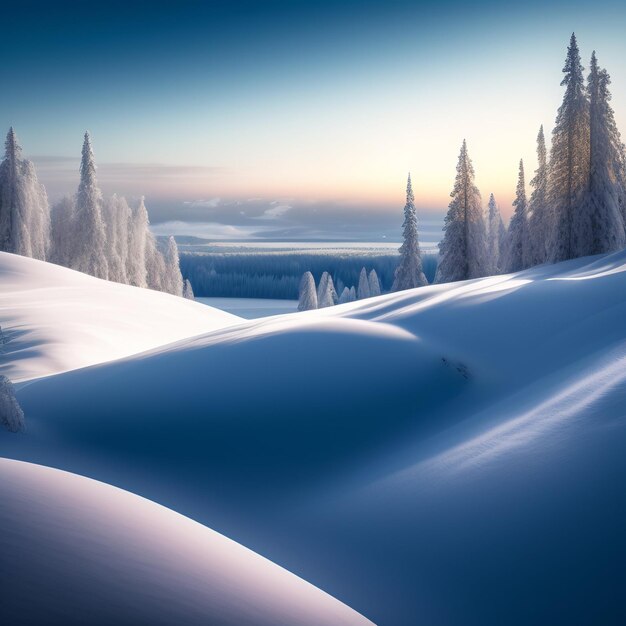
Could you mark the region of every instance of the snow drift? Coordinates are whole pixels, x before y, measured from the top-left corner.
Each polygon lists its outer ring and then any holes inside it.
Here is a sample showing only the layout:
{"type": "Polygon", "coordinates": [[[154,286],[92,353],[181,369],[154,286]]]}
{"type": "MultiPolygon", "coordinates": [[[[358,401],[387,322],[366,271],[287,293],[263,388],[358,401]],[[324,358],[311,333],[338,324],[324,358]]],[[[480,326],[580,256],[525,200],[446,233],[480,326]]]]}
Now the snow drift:
{"type": "Polygon", "coordinates": [[[535,268],[515,274],[416,289],[315,311],[234,324],[230,317],[222,327],[163,346],[155,336],[150,351],[40,380],[17,389],[26,418],[27,433],[0,433],[1,455],[58,467],[121,486],[197,519],[305,578],[378,623],[400,626],[419,623],[436,624],[620,623],[623,618],[626,494],[626,409],[626,325],[626,252],[535,268]]]}
{"type": "Polygon", "coordinates": [[[239,318],[191,301],[157,292],[104,281],[48,263],[0,252],[0,323],[7,342],[0,353],[0,371],[16,383],[119,358],[179,339],[237,323],[239,318]]]}
{"type": "Polygon", "coordinates": [[[3,622],[13,624],[201,624],[243,626],[315,626],[364,625],[370,622],[333,598],[263,558],[203,526],[170,510],[119,489],[62,471],[0,458],[0,502],[0,552],[2,556],[0,571],[3,622]]]}

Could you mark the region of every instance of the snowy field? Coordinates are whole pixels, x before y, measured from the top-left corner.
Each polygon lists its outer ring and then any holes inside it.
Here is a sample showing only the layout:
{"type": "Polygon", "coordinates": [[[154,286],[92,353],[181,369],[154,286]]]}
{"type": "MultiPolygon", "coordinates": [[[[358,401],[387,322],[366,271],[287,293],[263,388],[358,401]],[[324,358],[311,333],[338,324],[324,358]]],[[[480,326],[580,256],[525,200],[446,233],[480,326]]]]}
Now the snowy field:
{"type": "Polygon", "coordinates": [[[246,298],[207,298],[197,297],[196,301],[214,308],[227,312],[245,319],[256,319],[276,315],[296,312],[298,304],[297,300],[266,299],[246,298]]]}
{"type": "MultiPolygon", "coordinates": [[[[199,534],[220,543],[208,528],[240,544],[314,585],[375,623],[386,626],[431,625],[624,624],[626,481],[626,251],[482,279],[427,287],[315,311],[247,321],[203,305],[164,294],[108,283],[34,260],[0,253],[0,323],[8,338],[0,370],[18,381],[18,397],[27,418],[25,433],[0,432],[0,456],[59,469],[124,489],[127,502],[139,495],[208,527],[199,534]]],[[[21,533],[24,544],[47,547],[61,555],[69,542],[87,561],[73,573],[88,573],[101,554],[93,545],[108,546],[105,529],[72,525],[63,515],[64,497],[77,501],[73,486],[94,498],[84,515],[108,502],[110,486],[87,487],[77,475],[66,485],[52,472],[39,491],[37,473],[51,470],[4,463],[1,498],[12,503],[0,519],[0,537],[21,533]],[[38,525],[54,504],[54,542],[40,539],[49,529],[38,525]]],[[[111,569],[154,557],[151,533],[145,533],[137,558],[121,549],[144,528],[162,528],[159,514],[133,515],[118,534],[111,569]]],[[[192,549],[185,543],[182,562],[172,553],[163,574],[178,572],[171,600],[185,604],[197,589],[206,590],[211,576],[195,578],[192,549]]],[[[44,557],[31,550],[22,570],[2,572],[2,589],[9,597],[34,596],[43,583],[36,575],[44,557]]],[[[294,610],[304,621],[317,590],[307,586],[294,610]]],[[[348,623],[363,623],[362,617],[329,600],[319,610],[340,611],[348,623]]],[[[238,598],[258,597],[254,582],[243,576],[238,598]]],[[[263,592],[276,599],[273,577],[263,578],[263,592]]],[[[205,617],[219,610],[207,594],[205,617]]],[[[184,544],[188,519],[174,536],[184,544]]],[[[63,564],[45,557],[49,573],[63,564]]],[[[116,603],[114,590],[105,586],[106,601],[116,603]]],[[[337,620],[313,617],[312,623],[345,623],[337,620]]],[[[231,611],[232,623],[247,623],[231,611]]],[[[254,556],[259,567],[274,567],[254,556]]],[[[146,579],[136,578],[139,592],[146,579]]]]}

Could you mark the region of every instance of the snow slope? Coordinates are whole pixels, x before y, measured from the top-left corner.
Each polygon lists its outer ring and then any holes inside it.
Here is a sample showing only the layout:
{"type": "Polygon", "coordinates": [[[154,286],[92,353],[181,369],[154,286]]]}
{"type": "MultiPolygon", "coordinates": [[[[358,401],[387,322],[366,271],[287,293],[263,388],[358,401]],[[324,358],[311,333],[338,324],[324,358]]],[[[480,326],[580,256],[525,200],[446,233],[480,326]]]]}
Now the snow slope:
{"type": "Polygon", "coordinates": [[[531,269],[517,274],[418,289],[318,311],[250,321],[155,348],[146,353],[33,382],[17,392],[28,422],[27,434],[0,434],[0,454],[70,470],[123,487],[184,513],[233,538],[317,585],[378,623],[403,626],[421,623],[454,625],[623,623],[626,545],[622,531],[626,516],[626,368],[626,252],[531,269]]]}
{"type": "Polygon", "coordinates": [[[147,500],[98,482],[57,470],[0,458],[0,502],[0,551],[3,565],[0,569],[1,609],[3,624],[184,624],[292,626],[315,626],[364,625],[370,622],[321,591],[241,546],[189,519],[147,500]]]}
{"type": "Polygon", "coordinates": [[[16,383],[115,359],[186,337],[231,325],[239,321],[237,317],[193,302],[159,292],[104,281],[49,263],[0,252],[0,324],[6,339],[10,341],[0,355],[0,371],[16,383]]]}

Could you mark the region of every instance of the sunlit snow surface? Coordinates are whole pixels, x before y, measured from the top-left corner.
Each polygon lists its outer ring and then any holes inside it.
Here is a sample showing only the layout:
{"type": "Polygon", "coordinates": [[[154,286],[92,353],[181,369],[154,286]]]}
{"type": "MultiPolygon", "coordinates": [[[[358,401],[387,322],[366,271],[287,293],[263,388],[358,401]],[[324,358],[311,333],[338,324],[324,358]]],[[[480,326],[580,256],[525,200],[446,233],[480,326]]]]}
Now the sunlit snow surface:
{"type": "MultiPolygon", "coordinates": [[[[36,353],[13,351],[7,368],[22,373],[18,396],[26,415],[26,434],[0,433],[0,455],[61,468],[125,488],[197,520],[290,570],[374,621],[384,625],[624,624],[626,482],[626,252],[473,281],[428,287],[315,311],[243,321],[191,302],[195,322],[168,331],[168,322],[133,301],[130,287],[118,306],[119,288],[57,268],[33,308],[28,292],[3,301],[0,323],[9,335],[22,325],[33,338],[43,337],[36,353]],[[95,299],[94,345],[101,346],[101,336],[112,338],[100,365],[86,346],[78,321],[90,318],[90,299],[95,299]],[[144,329],[142,353],[133,353],[127,320],[144,329]],[[49,308],[62,307],[70,324],[49,323],[49,308]],[[60,369],[48,356],[61,345],[68,356],[60,369]],[[60,294],[73,284],[73,306],[62,305],[60,294]],[[108,319],[97,317],[104,301],[112,308],[108,319]]],[[[0,258],[0,286],[6,284],[9,266],[33,284],[48,266],[6,255],[0,258]]],[[[172,298],[156,294],[160,307],[172,298]]]]}
{"type": "Polygon", "coordinates": [[[2,619],[5,624],[165,624],[297,626],[315,626],[364,625],[370,622],[316,588],[232,541],[189,519],[147,500],[107,485],[62,471],[0,458],[0,531],[2,619]]]}

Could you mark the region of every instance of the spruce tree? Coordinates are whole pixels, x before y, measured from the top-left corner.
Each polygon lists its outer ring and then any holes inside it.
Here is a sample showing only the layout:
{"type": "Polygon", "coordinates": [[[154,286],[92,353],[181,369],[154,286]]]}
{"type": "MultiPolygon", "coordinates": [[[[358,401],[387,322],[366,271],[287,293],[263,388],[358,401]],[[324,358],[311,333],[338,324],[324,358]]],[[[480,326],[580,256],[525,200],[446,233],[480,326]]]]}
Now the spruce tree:
{"type": "Polygon", "coordinates": [[[504,260],[501,256],[500,252],[505,242],[501,240],[504,227],[499,208],[492,193],[489,198],[487,217],[487,250],[491,274],[498,274],[503,270],[502,265],[504,260]]]}
{"type": "Polygon", "coordinates": [[[588,213],[581,236],[581,254],[596,254],[613,251],[624,246],[624,222],[620,206],[621,186],[621,174],[623,147],[610,103],[611,95],[608,88],[610,78],[606,70],[599,68],[594,50],[592,55],[588,80],[590,130],[589,171],[589,183],[586,209],[588,213]]]}
{"type": "Polygon", "coordinates": [[[97,184],[95,160],[91,145],[90,136],[87,131],[84,136],[80,169],[80,181],[76,197],[76,203],[73,233],[75,244],[75,254],[72,260],[72,268],[97,277],[108,279],[108,264],[106,254],[106,239],[105,228],[102,215],[102,194],[97,184]]]}
{"type": "Polygon", "coordinates": [[[444,237],[439,246],[441,259],[437,271],[435,282],[440,283],[463,280],[485,276],[489,274],[489,266],[487,252],[486,232],[481,205],[481,195],[474,182],[474,169],[464,140],[460,151],[455,182],[451,195],[452,199],[445,220],[444,237]]]}
{"type": "Polygon", "coordinates": [[[381,289],[380,284],[377,273],[376,273],[375,269],[372,269],[369,274],[368,279],[369,289],[370,293],[370,297],[374,297],[380,295],[381,295],[381,289]]]}
{"type": "Polygon", "coordinates": [[[537,265],[545,262],[548,254],[548,239],[551,231],[550,212],[548,202],[548,171],[547,154],[543,126],[541,124],[537,139],[537,159],[538,165],[533,178],[529,183],[533,189],[529,203],[529,235],[530,241],[529,262],[531,266],[537,265]]]}
{"type": "Polygon", "coordinates": [[[318,303],[317,294],[315,286],[315,281],[311,272],[307,271],[303,275],[300,282],[299,291],[299,298],[298,311],[303,311],[317,309],[318,307],[318,303]]]}
{"type": "Polygon", "coordinates": [[[0,250],[44,260],[47,258],[50,236],[50,218],[47,198],[44,187],[39,184],[33,164],[21,156],[21,148],[14,131],[11,127],[5,141],[5,157],[0,166],[0,250]]]}
{"type": "Polygon", "coordinates": [[[581,243],[582,224],[585,220],[585,195],[587,190],[589,177],[589,107],[585,92],[583,80],[583,69],[575,34],[572,34],[563,71],[565,75],[561,83],[566,88],[562,104],[558,111],[552,138],[548,193],[548,201],[553,212],[552,233],[550,239],[548,255],[549,260],[556,262],[577,257],[584,247],[581,243]]]}
{"type": "Polygon", "coordinates": [[[183,291],[183,297],[187,299],[194,300],[195,298],[193,290],[191,283],[188,278],[184,280],[183,291]]]}
{"type": "Polygon", "coordinates": [[[510,223],[508,234],[507,254],[505,266],[505,272],[517,272],[529,266],[529,246],[527,212],[527,201],[525,187],[525,178],[524,174],[523,161],[520,159],[518,182],[516,192],[516,197],[513,203],[515,210],[510,223]]]}
{"type": "Polygon", "coordinates": [[[360,272],[357,295],[358,293],[358,299],[365,299],[370,297],[370,293],[368,277],[365,267],[363,267],[360,272]]]}
{"type": "Polygon", "coordinates": [[[403,236],[403,243],[400,249],[400,263],[395,272],[392,291],[397,291],[419,287],[428,284],[423,272],[418,235],[418,224],[410,174],[409,172],[406,191],[406,203],[404,209],[403,236]]]}

